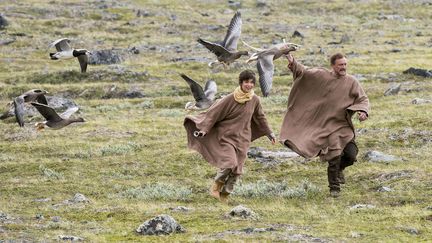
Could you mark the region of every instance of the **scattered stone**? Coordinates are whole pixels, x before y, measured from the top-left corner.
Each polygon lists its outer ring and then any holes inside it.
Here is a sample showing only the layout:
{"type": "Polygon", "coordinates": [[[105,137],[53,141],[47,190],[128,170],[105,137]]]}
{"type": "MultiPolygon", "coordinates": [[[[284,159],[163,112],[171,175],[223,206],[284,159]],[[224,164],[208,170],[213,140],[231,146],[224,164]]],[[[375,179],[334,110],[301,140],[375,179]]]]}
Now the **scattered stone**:
{"type": "Polygon", "coordinates": [[[377,179],[380,181],[386,181],[394,179],[398,179],[404,177],[410,177],[413,172],[414,174],[414,171],[410,170],[401,170],[403,171],[398,171],[389,173],[385,173],[378,176],[377,179]]]}
{"type": "Polygon", "coordinates": [[[432,103],[432,100],[417,98],[414,99],[410,102],[413,104],[423,104],[432,103]]]}
{"type": "Polygon", "coordinates": [[[360,238],[364,236],[364,234],[363,233],[355,232],[351,232],[351,238],[360,238]]]}
{"type": "Polygon", "coordinates": [[[34,199],[34,202],[49,202],[53,200],[50,198],[41,198],[39,199],[34,199]]]}
{"type": "Polygon", "coordinates": [[[417,229],[413,227],[398,227],[399,230],[406,232],[412,235],[419,235],[420,233],[421,232],[417,229]]]}
{"type": "Polygon", "coordinates": [[[275,151],[264,150],[263,148],[259,147],[251,147],[248,152],[247,154],[249,158],[252,158],[261,163],[268,165],[272,165],[280,163],[280,160],[298,157],[300,156],[296,153],[288,149],[283,150],[275,151]]]}
{"type": "Polygon", "coordinates": [[[250,209],[242,205],[239,205],[230,210],[231,211],[226,215],[233,218],[252,219],[257,219],[258,217],[258,215],[250,209]]]}
{"type": "Polygon", "coordinates": [[[237,2],[232,0],[228,0],[228,6],[231,8],[237,9],[241,8],[241,2],[237,2]]]}
{"type": "Polygon", "coordinates": [[[90,52],[92,53],[89,57],[88,63],[92,65],[107,64],[114,64],[121,63],[122,59],[120,55],[117,49],[117,51],[113,49],[107,49],[103,50],[99,50],[90,52]]]}
{"type": "Polygon", "coordinates": [[[405,128],[404,130],[396,132],[389,135],[389,139],[393,141],[403,142],[406,144],[411,144],[415,142],[423,144],[427,143],[432,142],[432,131],[424,130],[415,130],[411,128],[405,128]]]}
{"type": "Polygon", "coordinates": [[[389,41],[385,41],[384,44],[394,45],[399,44],[399,41],[395,40],[387,40],[389,41]]]}
{"type": "Polygon", "coordinates": [[[299,37],[303,39],[304,37],[304,35],[297,30],[295,30],[292,36],[294,38],[295,37],[299,37]]]}
{"type": "Polygon", "coordinates": [[[148,17],[156,15],[152,13],[151,13],[147,10],[145,10],[139,9],[136,14],[136,17],[148,17]]]}
{"type": "Polygon", "coordinates": [[[136,90],[130,90],[125,93],[125,98],[133,99],[134,98],[141,98],[145,97],[145,95],[142,91],[136,90]]]}
{"type": "Polygon", "coordinates": [[[350,41],[350,37],[346,34],[343,34],[340,40],[340,44],[344,43],[348,43],[350,41]]]}
{"type": "Polygon", "coordinates": [[[217,238],[221,238],[228,234],[231,235],[251,235],[260,233],[271,232],[276,231],[276,228],[272,227],[266,228],[258,228],[251,227],[247,228],[238,230],[230,230],[218,233],[215,235],[217,238]]]}
{"type": "Polygon", "coordinates": [[[170,207],[169,209],[175,212],[188,212],[193,210],[194,209],[183,206],[178,206],[176,207],[170,207]]]}
{"type": "Polygon", "coordinates": [[[76,193],[72,199],[69,199],[63,202],[66,204],[70,204],[83,203],[87,203],[91,202],[82,194],[78,193],[76,193]]]}
{"type": "Polygon", "coordinates": [[[406,20],[403,16],[399,15],[385,15],[381,13],[380,13],[378,17],[376,18],[379,20],[395,20],[404,21],[406,20]]]}
{"type": "Polygon", "coordinates": [[[177,223],[175,219],[168,215],[160,215],[156,217],[145,222],[136,229],[136,232],[143,235],[168,235],[172,233],[181,233],[185,232],[185,230],[182,226],[177,223]]]}
{"type": "Polygon", "coordinates": [[[364,158],[368,161],[371,162],[382,162],[386,163],[391,162],[402,160],[401,158],[391,155],[387,155],[381,152],[377,151],[369,151],[365,154],[364,158]]]}
{"type": "Polygon", "coordinates": [[[257,0],[256,3],[256,7],[261,8],[268,6],[267,5],[267,4],[266,0],[257,0]]]}
{"type": "Polygon", "coordinates": [[[2,13],[0,13],[0,29],[3,29],[10,24],[8,22],[2,13]]]}
{"type": "Polygon", "coordinates": [[[1,40],[0,41],[0,46],[7,45],[8,45],[16,41],[16,39],[14,38],[7,38],[9,39],[1,40]]]}
{"type": "Polygon", "coordinates": [[[57,223],[61,221],[61,217],[59,216],[53,216],[52,218],[51,216],[51,221],[57,223]]]}
{"type": "Polygon", "coordinates": [[[84,239],[80,237],[67,235],[59,235],[58,238],[59,240],[70,241],[74,242],[75,241],[83,241],[84,239]]]}
{"type": "Polygon", "coordinates": [[[377,191],[380,192],[389,192],[393,191],[390,187],[382,186],[378,188],[377,191]]]}
{"type": "Polygon", "coordinates": [[[388,89],[384,92],[384,96],[395,95],[401,90],[401,84],[395,84],[393,85],[388,89]]]}
{"type": "Polygon", "coordinates": [[[427,208],[426,206],[426,210],[432,210],[432,206],[428,206],[427,208]]]}
{"type": "Polygon", "coordinates": [[[350,210],[363,209],[372,209],[376,207],[376,206],[369,204],[357,204],[352,206],[351,205],[350,210]]]}
{"type": "Polygon", "coordinates": [[[410,67],[410,68],[402,72],[405,74],[411,74],[419,76],[428,78],[432,77],[432,70],[420,69],[412,67],[410,67]]]}
{"type": "Polygon", "coordinates": [[[38,220],[43,220],[44,218],[45,217],[41,214],[36,214],[35,218],[38,220]]]}

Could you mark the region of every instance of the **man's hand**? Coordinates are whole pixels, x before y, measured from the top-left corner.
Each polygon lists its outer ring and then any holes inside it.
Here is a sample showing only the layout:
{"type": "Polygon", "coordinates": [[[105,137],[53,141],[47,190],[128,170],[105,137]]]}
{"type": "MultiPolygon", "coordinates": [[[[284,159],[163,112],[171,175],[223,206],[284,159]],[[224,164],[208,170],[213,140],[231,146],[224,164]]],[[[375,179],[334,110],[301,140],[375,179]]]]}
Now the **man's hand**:
{"type": "Polygon", "coordinates": [[[272,134],[267,135],[268,138],[274,146],[275,142],[276,144],[276,137],[274,133],[270,133],[272,134]]]}
{"type": "Polygon", "coordinates": [[[290,54],[292,53],[289,53],[284,56],[287,58],[287,59],[290,65],[294,60],[294,59],[292,55],[290,54]]]}
{"type": "Polygon", "coordinates": [[[368,119],[367,113],[366,113],[362,111],[358,111],[357,114],[358,114],[358,118],[360,122],[365,121],[367,119],[368,119]]]}

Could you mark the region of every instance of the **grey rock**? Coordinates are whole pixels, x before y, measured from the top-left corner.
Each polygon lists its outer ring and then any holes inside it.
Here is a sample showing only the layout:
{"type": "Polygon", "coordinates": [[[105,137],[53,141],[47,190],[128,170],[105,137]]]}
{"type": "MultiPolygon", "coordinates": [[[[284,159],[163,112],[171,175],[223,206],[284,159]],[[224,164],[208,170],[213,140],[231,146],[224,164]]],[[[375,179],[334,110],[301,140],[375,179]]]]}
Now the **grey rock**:
{"type": "Polygon", "coordinates": [[[32,201],[37,202],[49,202],[53,200],[50,198],[37,198],[39,199],[35,199],[32,201]]]}
{"type": "Polygon", "coordinates": [[[297,37],[304,38],[305,37],[302,33],[297,30],[295,30],[292,36],[293,37],[297,37]]]}
{"type": "Polygon", "coordinates": [[[0,13],[0,29],[3,29],[10,24],[8,22],[2,13],[0,13]]]}
{"type": "Polygon", "coordinates": [[[398,94],[401,89],[401,84],[394,84],[384,92],[384,96],[387,96],[394,95],[398,94]]]}
{"type": "Polygon", "coordinates": [[[41,214],[36,214],[35,217],[37,220],[43,220],[44,218],[45,217],[41,214]]]}
{"type": "Polygon", "coordinates": [[[428,206],[427,208],[426,206],[426,210],[432,210],[432,206],[428,206]]]}
{"type": "Polygon", "coordinates": [[[398,227],[399,230],[406,232],[412,235],[419,235],[420,233],[421,232],[417,229],[413,227],[398,227]]]}
{"type": "Polygon", "coordinates": [[[385,173],[378,176],[377,179],[380,181],[386,181],[394,179],[398,179],[404,177],[410,177],[414,172],[415,171],[407,170],[401,170],[403,171],[398,171],[389,173],[385,173]]]}
{"type": "Polygon", "coordinates": [[[365,155],[365,159],[370,162],[383,162],[385,163],[397,161],[401,160],[401,158],[391,155],[387,155],[381,152],[377,151],[368,151],[365,155]]]}
{"type": "Polygon", "coordinates": [[[169,209],[175,212],[188,212],[193,210],[194,209],[183,206],[178,206],[176,207],[170,207],[169,209]]]}
{"type": "Polygon", "coordinates": [[[412,74],[418,76],[429,78],[432,77],[432,70],[430,70],[422,69],[411,67],[410,68],[402,72],[405,74],[412,74]]]}
{"type": "Polygon", "coordinates": [[[142,91],[136,90],[130,90],[125,93],[125,98],[130,98],[128,99],[137,98],[141,98],[145,97],[145,95],[142,91]]]}
{"type": "Polygon", "coordinates": [[[71,242],[78,241],[83,241],[84,239],[80,237],[68,235],[59,235],[58,238],[59,240],[68,241],[73,241],[71,242]]]}
{"type": "Polygon", "coordinates": [[[340,44],[345,43],[346,43],[350,42],[350,38],[347,34],[343,34],[340,40],[340,44]]]}
{"type": "Polygon", "coordinates": [[[350,237],[353,238],[360,238],[365,235],[363,233],[355,232],[351,232],[351,233],[350,237]]]}
{"type": "Polygon", "coordinates": [[[64,203],[69,204],[83,203],[87,203],[91,202],[82,194],[78,193],[76,193],[73,198],[65,201],[64,203]]]}
{"type": "Polygon", "coordinates": [[[397,40],[388,40],[383,43],[385,44],[394,45],[399,44],[399,41],[397,40]]]}
{"type": "Polygon", "coordinates": [[[0,41],[0,46],[7,45],[8,45],[16,41],[16,39],[14,38],[9,38],[1,40],[0,41]]]}
{"type": "Polygon", "coordinates": [[[154,16],[155,14],[150,12],[147,10],[139,9],[136,14],[136,17],[147,17],[154,16]]]}
{"type": "Polygon", "coordinates": [[[267,1],[265,0],[257,0],[256,3],[256,7],[261,8],[268,6],[267,5],[267,1]]]}
{"type": "Polygon", "coordinates": [[[375,206],[370,204],[357,204],[355,205],[354,205],[349,208],[350,210],[365,209],[371,209],[375,208],[375,206]]]}
{"type": "Polygon", "coordinates": [[[59,216],[52,216],[51,219],[51,221],[57,223],[61,221],[61,217],[59,216]]]}
{"type": "Polygon", "coordinates": [[[275,151],[264,150],[263,148],[257,147],[251,147],[248,152],[247,154],[249,158],[253,158],[254,159],[258,162],[267,165],[273,165],[281,163],[281,160],[283,160],[291,158],[299,157],[299,155],[298,154],[287,149],[283,150],[275,151]]]}
{"type": "Polygon", "coordinates": [[[423,104],[432,103],[432,100],[417,98],[414,99],[410,102],[413,104],[418,104],[416,105],[420,104],[423,104]]]}
{"type": "Polygon", "coordinates": [[[242,4],[241,6],[241,2],[234,1],[232,0],[228,0],[228,6],[231,8],[237,9],[241,8],[242,4]]]}
{"type": "Polygon", "coordinates": [[[160,215],[152,219],[146,221],[136,229],[136,232],[143,235],[168,235],[174,233],[180,233],[185,232],[185,230],[182,226],[177,223],[175,219],[168,215],[160,215]]]}
{"type": "Polygon", "coordinates": [[[393,191],[390,187],[382,186],[378,188],[377,191],[380,192],[389,192],[393,191]]]}
{"type": "Polygon", "coordinates": [[[379,20],[391,20],[406,21],[406,20],[403,16],[399,15],[390,15],[378,14],[380,15],[376,18],[379,20]]]}
{"type": "Polygon", "coordinates": [[[107,49],[103,50],[99,50],[90,52],[92,53],[89,57],[88,63],[92,65],[107,64],[115,64],[120,63],[122,62],[122,58],[119,53],[119,50],[107,49]]]}
{"type": "Polygon", "coordinates": [[[242,205],[239,205],[230,210],[227,216],[235,218],[250,219],[257,219],[258,217],[258,216],[255,212],[248,208],[242,205]]]}

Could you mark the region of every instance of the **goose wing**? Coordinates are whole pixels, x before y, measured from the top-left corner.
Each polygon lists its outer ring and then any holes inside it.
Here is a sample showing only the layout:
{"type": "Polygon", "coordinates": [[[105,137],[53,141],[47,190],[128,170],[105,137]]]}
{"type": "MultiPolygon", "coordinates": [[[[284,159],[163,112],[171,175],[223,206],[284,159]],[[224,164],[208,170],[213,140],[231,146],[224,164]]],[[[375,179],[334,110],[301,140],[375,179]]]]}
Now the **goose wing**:
{"type": "Polygon", "coordinates": [[[217,85],[215,81],[211,80],[210,80],[206,82],[204,90],[205,97],[209,100],[213,101],[217,92],[217,85]]]}
{"type": "Polygon", "coordinates": [[[62,38],[55,41],[50,44],[50,48],[54,46],[55,46],[57,51],[59,52],[64,51],[68,51],[72,49],[70,45],[69,46],[70,40],[66,38],[62,38]]]}
{"type": "Polygon", "coordinates": [[[77,57],[80,64],[82,74],[83,73],[85,73],[87,68],[88,61],[88,57],[86,53],[85,55],[81,55],[77,57]]]}
{"type": "Polygon", "coordinates": [[[69,117],[80,109],[76,106],[75,107],[71,107],[66,110],[66,111],[61,114],[60,113],[60,117],[63,117],[61,118],[66,119],[71,118],[69,117]]]}
{"type": "Polygon", "coordinates": [[[259,57],[257,63],[257,67],[259,75],[259,81],[261,90],[263,94],[266,98],[269,94],[272,86],[272,80],[274,72],[274,68],[273,59],[274,55],[268,54],[270,55],[264,55],[259,57]]]}
{"type": "Polygon", "coordinates": [[[241,28],[242,24],[241,13],[237,11],[231,20],[231,21],[222,45],[228,50],[237,50],[237,44],[241,34],[241,28]]]}
{"type": "Polygon", "coordinates": [[[13,101],[14,106],[15,110],[15,114],[16,120],[20,127],[23,127],[24,125],[24,105],[25,101],[23,97],[24,96],[18,96],[20,97],[16,97],[13,101]]]}
{"type": "Polygon", "coordinates": [[[45,104],[43,105],[48,105],[47,99],[46,99],[45,95],[41,94],[39,95],[38,95],[36,99],[38,103],[45,104]]]}
{"type": "Polygon", "coordinates": [[[203,40],[204,39],[199,38],[198,41],[199,43],[203,45],[209,50],[214,53],[218,57],[223,55],[229,53],[222,45],[203,40]]]}
{"type": "Polygon", "coordinates": [[[190,78],[184,74],[180,74],[180,75],[189,85],[192,93],[194,97],[195,101],[197,101],[197,102],[202,100],[205,99],[205,95],[203,90],[201,86],[195,81],[190,78]]]}
{"type": "Polygon", "coordinates": [[[37,103],[35,102],[31,102],[31,103],[39,112],[47,121],[58,122],[62,120],[63,120],[55,111],[53,108],[46,105],[37,103]]]}

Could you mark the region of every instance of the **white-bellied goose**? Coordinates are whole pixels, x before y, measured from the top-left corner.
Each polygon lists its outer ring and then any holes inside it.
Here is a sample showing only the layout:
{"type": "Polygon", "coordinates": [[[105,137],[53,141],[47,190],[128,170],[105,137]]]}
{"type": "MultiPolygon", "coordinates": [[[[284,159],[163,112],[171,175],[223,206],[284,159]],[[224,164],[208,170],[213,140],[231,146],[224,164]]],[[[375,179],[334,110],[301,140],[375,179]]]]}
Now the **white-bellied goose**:
{"type": "Polygon", "coordinates": [[[13,99],[13,102],[15,110],[15,116],[18,124],[22,127],[24,126],[24,114],[25,116],[24,107],[24,103],[27,103],[36,101],[42,104],[43,104],[47,105],[47,101],[45,96],[48,92],[44,90],[38,89],[32,89],[13,99]]]}
{"type": "Polygon", "coordinates": [[[217,86],[215,81],[211,80],[210,80],[206,82],[204,90],[203,89],[201,85],[184,74],[180,74],[181,77],[189,84],[190,88],[195,100],[195,102],[187,102],[185,106],[186,111],[187,110],[201,110],[206,109],[211,106],[214,102],[215,98],[215,94],[217,93],[217,86]]]}
{"type": "Polygon", "coordinates": [[[274,45],[267,49],[262,49],[253,47],[243,41],[244,44],[255,51],[246,62],[249,63],[253,61],[257,61],[257,68],[259,75],[259,80],[260,86],[263,96],[267,97],[269,95],[272,85],[272,81],[274,73],[274,66],[273,61],[284,55],[288,54],[289,52],[297,50],[301,46],[293,43],[282,43],[274,45]]]}
{"type": "Polygon", "coordinates": [[[50,53],[50,57],[52,60],[65,59],[70,59],[75,57],[78,58],[79,63],[81,68],[81,72],[84,73],[86,72],[88,61],[88,57],[87,55],[91,53],[88,50],[84,49],[73,49],[70,45],[70,40],[66,38],[62,38],[55,41],[50,44],[50,48],[55,46],[57,51],[56,53],[50,53]]]}
{"type": "Polygon", "coordinates": [[[241,32],[242,21],[240,12],[236,12],[231,21],[229,26],[225,37],[222,43],[215,43],[204,40],[200,38],[196,41],[203,45],[217,56],[217,61],[211,62],[208,64],[210,67],[215,63],[219,62],[226,66],[233,62],[237,59],[244,55],[248,55],[248,51],[237,51],[237,45],[241,32]]]}
{"type": "Polygon", "coordinates": [[[60,129],[72,123],[77,122],[84,122],[84,118],[70,118],[71,115],[80,109],[77,107],[72,107],[68,109],[63,113],[60,115],[57,114],[53,108],[43,104],[32,102],[31,104],[33,105],[46,120],[47,121],[41,122],[39,122],[35,124],[37,130],[41,130],[45,128],[45,126],[47,126],[53,129],[60,129]]]}

